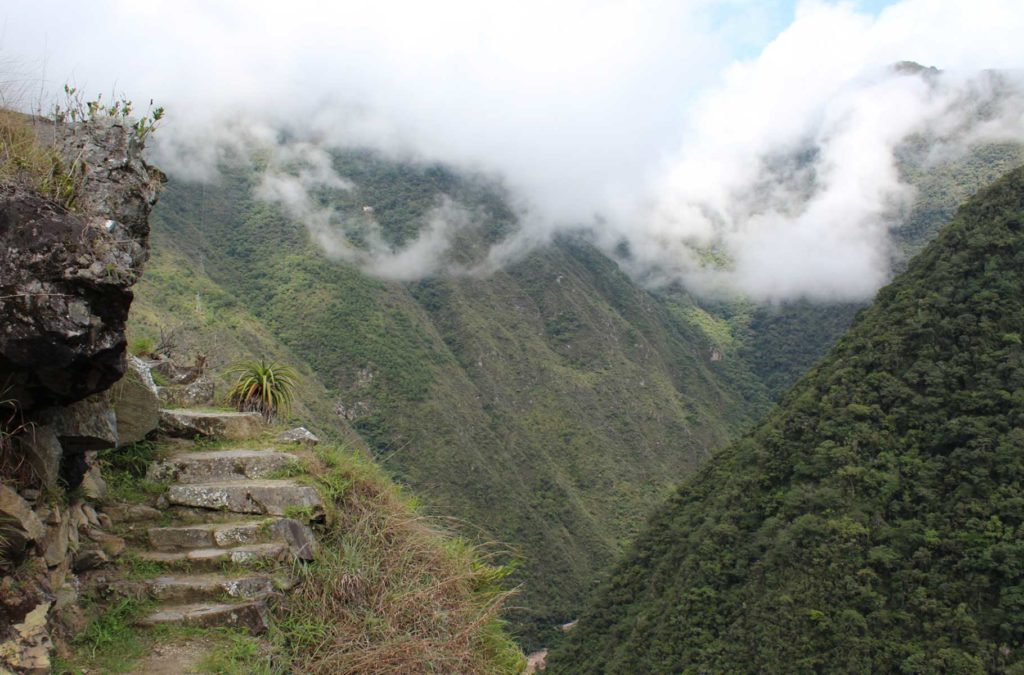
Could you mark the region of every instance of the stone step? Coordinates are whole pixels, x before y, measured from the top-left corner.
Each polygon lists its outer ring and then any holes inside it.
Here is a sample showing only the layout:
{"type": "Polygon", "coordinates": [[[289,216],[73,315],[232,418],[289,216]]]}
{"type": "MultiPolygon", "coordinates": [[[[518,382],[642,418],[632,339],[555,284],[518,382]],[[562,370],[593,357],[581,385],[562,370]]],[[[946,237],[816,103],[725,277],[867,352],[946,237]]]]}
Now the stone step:
{"type": "Polygon", "coordinates": [[[151,480],[167,480],[180,483],[194,483],[225,480],[265,478],[297,464],[298,458],[293,455],[268,449],[261,450],[251,449],[231,449],[227,450],[190,452],[178,453],[167,459],[151,465],[146,476],[151,480]]]}
{"type": "Polygon", "coordinates": [[[167,564],[187,564],[192,568],[200,570],[217,570],[221,565],[232,563],[243,565],[253,565],[274,562],[284,562],[291,559],[288,545],[284,543],[266,543],[224,548],[211,548],[172,552],[162,551],[141,551],[136,555],[141,560],[167,564]]]}
{"type": "Polygon", "coordinates": [[[197,603],[162,607],[142,618],[139,623],[145,626],[168,625],[182,625],[200,627],[231,627],[244,629],[258,635],[267,629],[269,614],[265,600],[258,599],[239,603],[197,603]]]}
{"type": "Polygon", "coordinates": [[[245,513],[235,513],[224,511],[214,511],[203,508],[178,505],[170,505],[164,510],[168,517],[177,525],[242,523],[253,519],[253,514],[245,513]]]}
{"type": "Polygon", "coordinates": [[[202,523],[169,527],[156,527],[148,529],[148,539],[154,549],[168,551],[187,549],[214,548],[227,548],[241,545],[281,541],[281,537],[273,527],[275,521],[271,519],[262,519],[224,523],[202,523]]]}
{"type": "Polygon", "coordinates": [[[294,510],[304,510],[311,520],[321,519],[324,514],[323,505],[315,488],[290,480],[266,480],[220,481],[171,485],[168,491],[168,500],[172,504],[241,513],[249,513],[274,516],[297,515],[294,510]]]}
{"type": "Polygon", "coordinates": [[[191,439],[197,436],[208,438],[235,440],[244,440],[259,436],[266,428],[266,424],[259,413],[209,411],[186,409],[161,409],[158,431],[166,436],[191,439]]]}
{"type": "Polygon", "coordinates": [[[255,599],[264,598],[275,591],[274,582],[270,576],[258,574],[234,577],[215,574],[203,575],[170,575],[158,577],[145,582],[146,589],[151,597],[164,603],[192,603],[206,601],[222,600],[226,597],[242,599],[255,599]]]}

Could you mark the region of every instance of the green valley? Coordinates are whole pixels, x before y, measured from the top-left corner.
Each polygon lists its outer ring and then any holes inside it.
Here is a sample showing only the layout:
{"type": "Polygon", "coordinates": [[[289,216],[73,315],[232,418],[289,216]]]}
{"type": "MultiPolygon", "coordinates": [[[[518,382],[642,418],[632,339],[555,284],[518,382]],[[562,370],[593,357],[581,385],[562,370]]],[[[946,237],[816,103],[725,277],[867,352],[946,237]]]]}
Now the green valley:
{"type": "MultiPolygon", "coordinates": [[[[153,259],[138,289],[131,330],[136,336],[176,330],[185,352],[207,354],[215,368],[239,357],[266,355],[295,364],[304,375],[296,410],[324,430],[352,438],[353,429],[394,476],[413,487],[434,514],[457,518],[473,538],[505,542],[520,566],[518,609],[510,615],[529,645],[547,643],[557,625],[573,619],[588,589],[679,476],[687,474],[768,405],[762,387],[731,348],[720,362],[712,359],[717,346],[709,315],[687,295],[666,302],[637,286],[585,240],[569,236],[486,278],[434,278],[409,283],[385,282],[361,273],[355,266],[327,258],[309,239],[304,227],[250,196],[256,174],[235,169],[214,185],[169,184],[153,217],[153,259]]],[[[401,241],[444,191],[487,213],[495,231],[513,224],[500,194],[442,168],[388,162],[365,152],[337,156],[338,172],[357,181],[356,191],[330,194],[337,208],[359,214],[363,204],[372,204],[387,235],[401,241]]]]}

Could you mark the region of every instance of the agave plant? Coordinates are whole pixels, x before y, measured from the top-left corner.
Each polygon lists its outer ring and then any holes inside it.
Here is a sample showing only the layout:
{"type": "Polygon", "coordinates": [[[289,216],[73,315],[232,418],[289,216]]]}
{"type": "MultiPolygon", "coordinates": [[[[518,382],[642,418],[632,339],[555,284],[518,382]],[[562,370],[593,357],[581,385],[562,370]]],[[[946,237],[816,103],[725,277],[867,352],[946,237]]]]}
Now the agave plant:
{"type": "Polygon", "coordinates": [[[229,401],[241,411],[259,412],[268,421],[279,414],[286,414],[290,408],[297,379],[297,373],[289,366],[261,359],[241,362],[229,368],[228,373],[237,375],[237,380],[228,392],[229,401]]]}

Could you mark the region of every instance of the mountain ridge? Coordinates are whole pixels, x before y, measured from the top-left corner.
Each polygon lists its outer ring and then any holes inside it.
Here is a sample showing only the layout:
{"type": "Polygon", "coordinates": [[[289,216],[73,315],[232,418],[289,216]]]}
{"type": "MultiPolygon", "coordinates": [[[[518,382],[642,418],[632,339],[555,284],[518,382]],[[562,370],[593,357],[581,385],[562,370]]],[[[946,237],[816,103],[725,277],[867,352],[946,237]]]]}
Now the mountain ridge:
{"type": "Polygon", "coordinates": [[[829,355],[798,382],[756,429],[717,454],[658,511],[601,589],[564,644],[552,651],[548,669],[553,673],[760,670],[767,672],[813,672],[826,669],[920,672],[989,672],[1021,663],[1024,632],[1019,605],[1024,579],[1018,566],[1024,497],[1024,354],[1019,343],[1024,326],[1021,290],[1024,286],[1024,168],[1014,171],[961,208],[956,217],[857,320],[829,355]]]}

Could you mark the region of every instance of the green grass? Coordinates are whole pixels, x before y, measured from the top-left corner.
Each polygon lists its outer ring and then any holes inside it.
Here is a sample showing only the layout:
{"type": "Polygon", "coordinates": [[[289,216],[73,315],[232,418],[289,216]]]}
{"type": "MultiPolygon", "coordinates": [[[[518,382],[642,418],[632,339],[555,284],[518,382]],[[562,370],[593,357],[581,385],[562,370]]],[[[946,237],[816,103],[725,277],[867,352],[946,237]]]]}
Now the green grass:
{"type": "Polygon", "coordinates": [[[37,125],[46,124],[21,113],[0,108],[0,182],[23,185],[58,202],[69,209],[74,206],[83,178],[81,163],[73,162],[69,165],[60,155],[55,145],[48,145],[41,140],[37,125]]]}
{"type": "Polygon", "coordinates": [[[148,440],[136,443],[116,448],[106,449],[99,452],[98,457],[102,467],[102,474],[107,484],[107,493],[103,499],[110,502],[143,503],[165,492],[169,484],[167,481],[157,481],[146,478],[146,472],[151,463],[160,460],[167,452],[148,440]]]}
{"type": "MultiPolygon", "coordinates": [[[[136,356],[148,356],[156,346],[156,340],[150,336],[146,335],[137,335],[129,341],[128,349],[130,353],[136,356]]],[[[154,374],[159,375],[159,373],[154,374]]]]}
{"type": "Polygon", "coordinates": [[[130,612],[121,608],[119,617],[101,616],[91,622],[86,632],[92,631],[88,640],[85,636],[72,642],[70,658],[56,656],[52,659],[54,673],[73,675],[89,673],[121,673],[134,671],[143,657],[155,648],[176,643],[194,643],[201,656],[195,666],[199,672],[222,675],[283,675],[289,672],[278,660],[271,646],[259,638],[237,629],[221,627],[205,628],[165,625],[143,628],[125,624],[123,619],[139,615],[145,605],[129,606],[130,612]]]}
{"type": "Polygon", "coordinates": [[[186,564],[167,563],[143,559],[127,552],[118,558],[117,563],[120,572],[126,579],[136,581],[154,578],[172,572],[188,572],[191,568],[186,564]]]}
{"type": "Polygon", "coordinates": [[[198,664],[201,672],[219,675],[275,675],[287,673],[279,664],[275,665],[273,655],[268,652],[267,645],[252,635],[229,629],[213,629],[202,632],[203,636],[215,643],[204,658],[198,664]]]}
{"type": "Polygon", "coordinates": [[[56,661],[53,669],[58,673],[77,673],[94,672],[115,673],[128,672],[136,660],[144,654],[147,643],[133,622],[149,608],[149,603],[127,598],[105,606],[94,605],[90,608],[95,612],[82,632],[71,639],[72,659],[56,661]]]}

